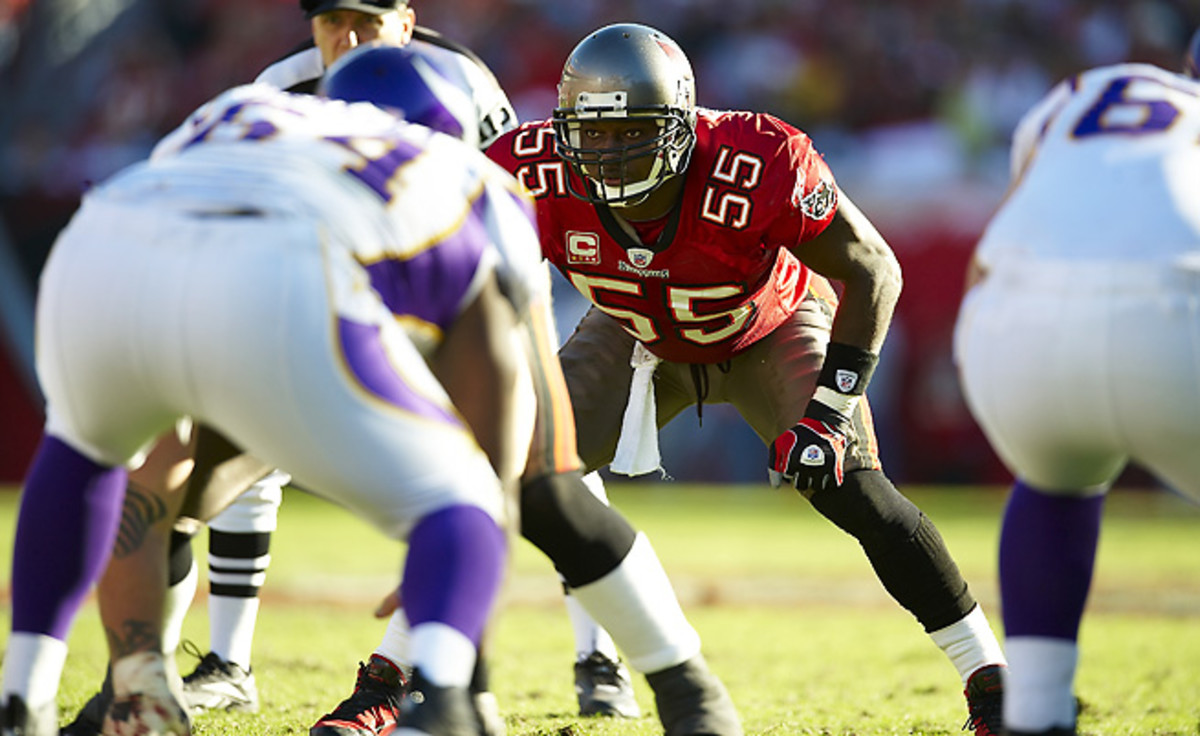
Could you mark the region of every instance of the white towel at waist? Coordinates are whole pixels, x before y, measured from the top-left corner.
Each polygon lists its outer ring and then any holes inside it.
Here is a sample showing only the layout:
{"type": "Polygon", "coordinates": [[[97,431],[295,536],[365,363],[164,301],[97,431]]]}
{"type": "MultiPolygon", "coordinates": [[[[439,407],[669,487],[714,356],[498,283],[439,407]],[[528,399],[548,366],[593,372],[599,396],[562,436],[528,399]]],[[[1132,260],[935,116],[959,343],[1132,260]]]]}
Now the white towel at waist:
{"type": "Polygon", "coordinates": [[[631,366],[634,370],[620,435],[614,458],[610,464],[610,470],[615,473],[633,476],[660,470],[661,462],[658,444],[658,429],[656,425],[656,408],[653,385],[653,374],[661,359],[653,354],[640,342],[636,342],[630,361],[631,366]]]}

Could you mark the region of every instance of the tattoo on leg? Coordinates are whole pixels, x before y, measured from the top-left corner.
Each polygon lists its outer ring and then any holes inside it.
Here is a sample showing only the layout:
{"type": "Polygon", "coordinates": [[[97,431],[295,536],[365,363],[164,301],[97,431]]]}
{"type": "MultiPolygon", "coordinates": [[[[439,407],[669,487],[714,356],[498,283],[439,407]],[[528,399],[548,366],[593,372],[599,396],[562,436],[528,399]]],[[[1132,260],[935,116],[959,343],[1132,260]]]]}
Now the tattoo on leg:
{"type": "Polygon", "coordinates": [[[115,660],[134,653],[144,651],[161,651],[161,639],[157,633],[157,628],[147,621],[127,620],[122,624],[123,636],[109,627],[105,629],[111,648],[111,658],[115,660]]]}
{"type": "Polygon", "coordinates": [[[166,504],[158,497],[130,483],[126,492],[118,536],[113,549],[113,558],[124,558],[135,552],[144,542],[147,530],[166,516],[166,504]]]}

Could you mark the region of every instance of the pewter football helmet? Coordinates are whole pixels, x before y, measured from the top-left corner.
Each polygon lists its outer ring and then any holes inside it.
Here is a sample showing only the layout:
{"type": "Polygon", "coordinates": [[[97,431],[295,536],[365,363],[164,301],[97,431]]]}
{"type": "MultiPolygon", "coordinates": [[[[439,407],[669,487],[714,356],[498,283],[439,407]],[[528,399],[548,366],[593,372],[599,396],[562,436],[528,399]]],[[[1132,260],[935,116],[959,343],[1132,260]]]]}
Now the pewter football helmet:
{"type": "Polygon", "coordinates": [[[558,153],[580,177],[582,191],[572,183],[571,193],[583,200],[617,206],[638,205],[667,179],[685,172],[695,141],[696,117],[694,76],[686,55],[671,38],[651,27],[635,24],[617,24],[598,29],[578,44],[567,59],[558,88],[558,106],[552,115],[558,153]],[[650,120],[657,123],[658,133],[651,140],[617,148],[600,150],[587,148],[581,136],[581,121],[650,120]],[[631,181],[627,176],[630,162],[653,156],[648,177],[631,181]],[[621,184],[610,184],[596,178],[602,161],[605,171],[619,170],[621,184]]]}

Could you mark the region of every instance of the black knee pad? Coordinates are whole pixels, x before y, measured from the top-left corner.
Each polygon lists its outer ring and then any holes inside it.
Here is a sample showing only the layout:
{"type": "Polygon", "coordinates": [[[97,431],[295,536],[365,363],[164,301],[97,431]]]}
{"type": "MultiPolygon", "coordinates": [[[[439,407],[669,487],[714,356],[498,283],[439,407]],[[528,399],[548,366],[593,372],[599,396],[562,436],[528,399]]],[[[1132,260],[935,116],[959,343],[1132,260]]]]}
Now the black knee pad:
{"type": "Polygon", "coordinates": [[[582,472],[574,472],[546,475],[522,484],[520,496],[521,534],[549,557],[559,573],[570,587],[578,587],[595,581],[612,571],[626,557],[634,542],[637,533],[622,515],[595,497],[582,481],[582,472]]]}
{"type": "Polygon", "coordinates": [[[174,529],[170,535],[168,551],[168,585],[173,586],[185,579],[193,564],[194,558],[191,543],[192,535],[175,530],[174,529]]]}
{"type": "Polygon", "coordinates": [[[927,631],[934,631],[958,621],[974,607],[975,601],[935,526],[914,504],[902,495],[880,471],[862,470],[847,474],[843,486],[819,491],[809,499],[817,510],[859,541],[881,582],[891,595],[917,618],[927,631]]]}

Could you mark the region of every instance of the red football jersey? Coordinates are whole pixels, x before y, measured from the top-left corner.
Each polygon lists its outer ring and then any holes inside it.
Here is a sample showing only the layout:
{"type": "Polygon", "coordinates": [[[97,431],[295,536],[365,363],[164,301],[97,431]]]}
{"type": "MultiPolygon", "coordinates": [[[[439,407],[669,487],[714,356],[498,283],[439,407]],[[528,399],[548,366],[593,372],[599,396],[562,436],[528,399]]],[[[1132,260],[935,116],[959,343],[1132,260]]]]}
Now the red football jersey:
{"type": "Polygon", "coordinates": [[[555,153],[551,121],[529,123],[504,135],[487,150],[489,155],[516,176],[535,198],[543,253],[578,290],[660,358],[676,362],[715,363],[732,357],[779,326],[798,306],[814,274],[787,249],[816,236],[831,221],[837,205],[836,186],[828,168],[804,132],[772,116],[747,112],[721,112],[701,109],[698,117],[697,138],[683,189],[682,204],[673,211],[656,242],[643,244],[620,228],[607,205],[593,205],[569,195],[566,177],[575,175],[555,153]]]}

